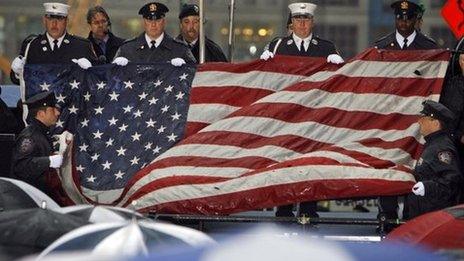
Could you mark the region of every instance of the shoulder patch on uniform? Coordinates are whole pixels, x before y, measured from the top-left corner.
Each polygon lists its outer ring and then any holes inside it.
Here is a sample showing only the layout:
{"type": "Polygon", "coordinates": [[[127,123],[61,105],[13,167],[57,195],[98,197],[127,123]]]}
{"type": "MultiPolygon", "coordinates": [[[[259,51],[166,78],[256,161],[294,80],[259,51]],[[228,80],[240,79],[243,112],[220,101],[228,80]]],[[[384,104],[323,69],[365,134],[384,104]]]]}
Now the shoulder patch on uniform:
{"type": "Polygon", "coordinates": [[[25,138],[21,141],[19,149],[21,153],[28,153],[32,151],[34,146],[33,141],[31,138],[25,138]]]}
{"type": "Polygon", "coordinates": [[[451,152],[449,151],[442,151],[438,153],[438,159],[442,162],[446,164],[450,164],[452,160],[453,157],[451,152]]]}

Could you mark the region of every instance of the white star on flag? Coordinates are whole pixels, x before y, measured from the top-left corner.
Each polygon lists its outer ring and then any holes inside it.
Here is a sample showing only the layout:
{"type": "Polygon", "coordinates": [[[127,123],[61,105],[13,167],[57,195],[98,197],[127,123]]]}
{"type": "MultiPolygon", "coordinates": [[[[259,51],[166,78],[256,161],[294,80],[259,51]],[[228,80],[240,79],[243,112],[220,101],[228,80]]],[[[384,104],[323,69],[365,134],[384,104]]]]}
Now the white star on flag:
{"type": "Polygon", "coordinates": [[[77,114],[78,109],[74,104],[69,108],[70,114],[77,114]]]}
{"type": "Polygon", "coordinates": [[[154,126],[156,122],[157,121],[153,121],[151,117],[149,120],[150,121],[146,121],[147,127],[147,128],[150,127],[154,127],[154,126]]]}
{"type": "Polygon", "coordinates": [[[88,126],[89,120],[85,119],[83,119],[83,121],[81,123],[82,127],[88,126]]]}
{"type": "Polygon", "coordinates": [[[59,120],[55,123],[56,127],[59,127],[63,128],[63,124],[64,122],[60,120],[62,119],[57,119],[59,120]]]}
{"type": "Polygon", "coordinates": [[[100,164],[103,166],[103,170],[108,169],[110,169],[110,166],[113,164],[107,161],[103,164],[100,164]]]}
{"type": "Polygon", "coordinates": [[[120,170],[118,172],[114,174],[117,180],[118,179],[122,179],[124,174],[126,174],[120,170]]]}
{"type": "Polygon", "coordinates": [[[130,159],[131,165],[137,165],[139,160],[139,157],[138,159],[135,155],[134,157],[131,161],[130,159]]]}
{"type": "Polygon", "coordinates": [[[106,85],[106,83],[102,82],[98,83],[97,84],[97,89],[103,89],[106,85]]]}
{"type": "Polygon", "coordinates": [[[92,162],[98,160],[98,159],[100,155],[97,153],[95,153],[92,157],[91,155],[92,162]]]}
{"type": "Polygon", "coordinates": [[[87,151],[88,145],[87,146],[84,142],[81,146],[79,146],[80,151],[82,152],[83,151],[87,151]]]}
{"type": "Polygon", "coordinates": [[[187,78],[188,74],[185,73],[180,76],[179,77],[180,81],[188,79],[187,78]]]}
{"type": "Polygon", "coordinates": [[[138,95],[139,96],[139,100],[141,100],[146,99],[146,98],[148,94],[147,95],[144,91],[142,94],[138,95]]]}
{"type": "Polygon", "coordinates": [[[125,153],[126,149],[124,149],[121,145],[120,149],[116,150],[118,154],[118,156],[125,156],[125,153]]]}
{"type": "Polygon", "coordinates": [[[171,86],[170,84],[169,86],[165,88],[165,93],[172,92],[173,88],[172,84],[171,86]]]}
{"type": "Polygon", "coordinates": [[[170,106],[166,105],[162,108],[161,109],[162,113],[166,113],[168,110],[170,106]]]}
{"type": "Polygon", "coordinates": [[[163,133],[166,128],[167,127],[161,126],[159,126],[161,127],[157,129],[158,133],[158,134],[163,133]]]}
{"type": "Polygon", "coordinates": [[[58,103],[64,103],[65,101],[66,96],[64,96],[60,93],[56,98],[58,103]]]}
{"type": "Polygon", "coordinates": [[[133,87],[131,87],[135,84],[130,81],[126,81],[128,82],[124,81],[125,87],[126,88],[133,89],[133,87]]]}
{"type": "Polygon", "coordinates": [[[182,114],[180,114],[176,112],[174,115],[171,115],[172,120],[179,120],[181,115],[182,114]]]}
{"type": "Polygon", "coordinates": [[[152,144],[153,143],[149,142],[145,145],[145,150],[150,150],[152,146],[152,144]]]}
{"type": "Polygon", "coordinates": [[[86,179],[88,180],[86,181],[93,183],[95,182],[96,178],[96,177],[92,175],[86,179]]]}
{"type": "Polygon", "coordinates": [[[78,165],[76,168],[76,170],[82,173],[85,169],[86,168],[81,165],[78,165]]]}
{"type": "Polygon", "coordinates": [[[100,106],[96,107],[98,108],[94,108],[95,112],[95,115],[100,114],[102,114],[104,108],[100,106]]]}
{"type": "Polygon", "coordinates": [[[154,82],[155,87],[157,87],[161,85],[162,83],[163,82],[158,79],[156,82],[154,82]]]}
{"type": "Polygon", "coordinates": [[[176,100],[178,100],[183,98],[185,94],[183,92],[179,92],[176,96],[176,100]]]}
{"type": "Polygon", "coordinates": [[[137,140],[140,141],[140,137],[141,135],[136,132],[135,131],[134,135],[131,135],[131,136],[134,142],[135,141],[137,140]]]}
{"type": "Polygon", "coordinates": [[[80,83],[81,82],[77,82],[75,79],[74,81],[70,83],[71,87],[71,89],[77,89],[80,87],[78,87],[80,83]]]}
{"type": "Polygon", "coordinates": [[[125,107],[123,107],[124,113],[128,113],[134,108],[132,106],[128,105],[125,107]]]}
{"type": "Polygon", "coordinates": [[[116,125],[116,123],[118,120],[119,119],[115,119],[114,115],[109,121],[108,119],[109,125],[109,126],[116,125]]]}
{"type": "Polygon", "coordinates": [[[159,99],[157,99],[154,97],[153,97],[149,100],[149,104],[151,105],[155,105],[159,99]]]}
{"type": "Polygon", "coordinates": [[[126,130],[128,126],[129,125],[124,124],[122,125],[119,127],[118,127],[120,131],[121,132],[126,131],[126,130]]]}
{"type": "Polygon", "coordinates": [[[110,138],[106,143],[106,147],[108,147],[113,145],[114,139],[110,138]]]}
{"type": "Polygon", "coordinates": [[[40,86],[42,91],[49,91],[49,89],[50,85],[45,82],[42,84],[38,86],[40,86]]]}
{"type": "Polygon", "coordinates": [[[177,136],[177,134],[176,136],[173,132],[171,135],[167,136],[168,140],[171,141],[175,141],[175,140],[177,136]]]}
{"type": "Polygon", "coordinates": [[[134,118],[142,117],[141,116],[143,112],[139,110],[137,110],[134,114],[133,112],[134,118]]]}
{"type": "Polygon", "coordinates": [[[110,94],[109,95],[111,99],[109,100],[114,101],[112,100],[117,101],[118,101],[119,94],[115,93],[115,91],[114,91],[110,94]]]}
{"type": "Polygon", "coordinates": [[[87,93],[83,95],[85,101],[90,101],[90,98],[91,96],[89,92],[85,92],[87,93]]]}
{"type": "Polygon", "coordinates": [[[94,139],[101,139],[101,137],[103,134],[103,132],[100,132],[98,129],[97,132],[91,133],[94,135],[94,139]]]}

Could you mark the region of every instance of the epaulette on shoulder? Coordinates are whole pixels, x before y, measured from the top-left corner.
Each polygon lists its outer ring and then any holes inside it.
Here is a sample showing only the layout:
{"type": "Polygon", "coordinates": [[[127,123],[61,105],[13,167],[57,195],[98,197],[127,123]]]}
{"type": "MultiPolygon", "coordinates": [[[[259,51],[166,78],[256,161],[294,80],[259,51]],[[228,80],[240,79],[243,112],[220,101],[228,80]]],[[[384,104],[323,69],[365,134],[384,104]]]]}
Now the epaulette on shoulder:
{"type": "Polygon", "coordinates": [[[374,40],[374,45],[383,41],[385,41],[385,40],[395,34],[393,33],[389,33],[391,34],[388,34],[380,38],[375,41],[374,40]]]}
{"type": "Polygon", "coordinates": [[[90,42],[89,40],[80,36],[75,35],[71,34],[69,34],[70,36],[71,37],[77,40],[83,41],[86,42],[90,42]]]}
{"type": "Polygon", "coordinates": [[[24,43],[26,44],[35,39],[38,35],[34,34],[31,34],[29,35],[25,38],[24,43]]]}

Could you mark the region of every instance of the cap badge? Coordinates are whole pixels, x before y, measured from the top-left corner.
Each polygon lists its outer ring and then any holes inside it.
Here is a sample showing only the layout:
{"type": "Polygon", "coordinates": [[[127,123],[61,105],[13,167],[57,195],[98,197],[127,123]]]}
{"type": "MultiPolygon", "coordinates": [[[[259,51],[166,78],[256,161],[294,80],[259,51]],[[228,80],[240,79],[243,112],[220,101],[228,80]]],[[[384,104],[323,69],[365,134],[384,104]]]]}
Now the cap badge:
{"type": "Polygon", "coordinates": [[[54,5],[52,5],[52,9],[56,9],[58,8],[54,5]]]}
{"type": "Polygon", "coordinates": [[[195,12],[199,12],[199,10],[198,6],[194,6],[194,10],[195,12]]]}
{"type": "Polygon", "coordinates": [[[151,4],[149,7],[149,11],[151,12],[155,12],[157,9],[157,8],[156,4],[151,4]]]}
{"type": "Polygon", "coordinates": [[[404,1],[401,3],[401,4],[400,8],[403,9],[408,9],[408,2],[404,1]]]}
{"type": "Polygon", "coordinates": [[[300,9],[305,9],[306,7],[306,5],[305,4],[301,4],[300,7],[300,9]]]}
{"type": "Polygon", "coordinates": [[[287,41],[287,45],[291,45],[293,42],[293,40],[291,39],[287,41]]]}

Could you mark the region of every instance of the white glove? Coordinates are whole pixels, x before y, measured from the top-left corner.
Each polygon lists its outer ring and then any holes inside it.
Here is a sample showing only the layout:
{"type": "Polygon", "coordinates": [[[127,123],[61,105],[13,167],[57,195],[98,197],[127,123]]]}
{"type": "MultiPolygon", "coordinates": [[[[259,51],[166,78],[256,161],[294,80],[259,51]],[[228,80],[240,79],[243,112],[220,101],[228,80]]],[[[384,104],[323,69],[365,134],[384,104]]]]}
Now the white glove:
{"type": "Polygon", "coordinates": [[[260,59],[263,60],[267,61],[269,59],[274,57],[274,53],[273,53],[268,50],[266,50],[261,54],[260,59]]]}
{"type": "Polygon", "coordinates": [[[129,60],[127,58],[123,57],[116,57],[113,61],[113,62],[111,63],[116,64],[120,66],[126,66],[128,64],[129,60]]]}
{"type": "Polygon", "coordinates": [[[58,135],[59,145],[59,152],[60,154],[64,154],[67,148],[69,143],[71,143],[71,142],[73,138],[73,134],[67,131],[64,131],[62,134],[58,135]]]}
{"type": "Polygon", "coordinates": [[[13,61],[11,65],[11,68],[15,74],[20,75],[18,74],[22,74],[24,68],[25,62],[25,57],[19,56],[17,56],[13,61]]]}
{"type": "Polygon", "coordinates": [[[424,196],[425,194],[425,187],[423,183],[424,182],[419,182],[417,183],[413,186],[412,191],[415,195],[420,196],[424,196]]]}
{"type": "Polygon", "coordinates": [[[81,68],[85,70],[91,67],[92,67],[92,65],[90,61],[88,59],[84,58],[81,58],[77,59],[72,59],[72,62],[77,63],[81,68]]]}
{"type": "Polygon", "coordinates": [[[340,55],[336,54],[331,54],[327,57],[327,61],[328,63],[339,64],[344,63],[344,61],[342,57],[340,55]]]}
{"type": "Polygon", "coordinates": [[[181,66],[186,63],[184,59],[180,58],[173,58],[171,61],[171,63],[172,65],[177,67],[181,66]]]}
{"type": "Polygon", "coordinates": [[[54,156],[49,156],[50,164],[49,166],[52,168],[57,168],[61,167],[61,166],[63,162],[63,156],[61,155],[52,155],[54,156]]]}

